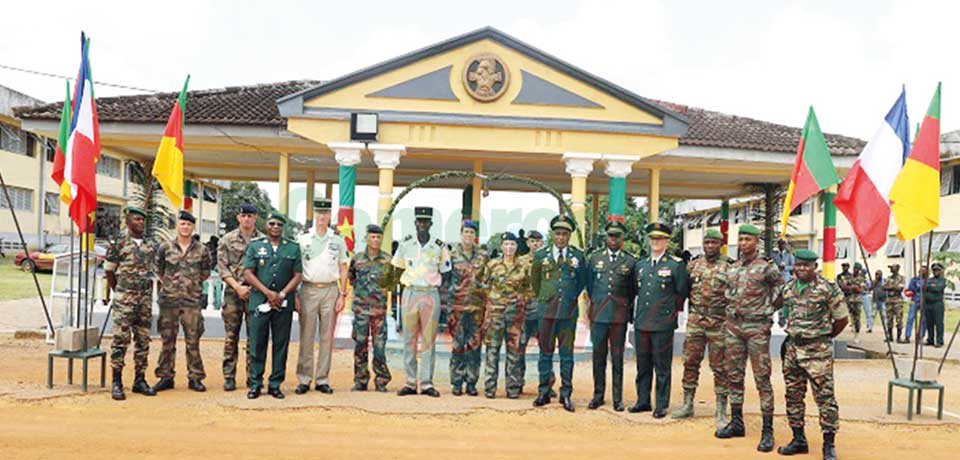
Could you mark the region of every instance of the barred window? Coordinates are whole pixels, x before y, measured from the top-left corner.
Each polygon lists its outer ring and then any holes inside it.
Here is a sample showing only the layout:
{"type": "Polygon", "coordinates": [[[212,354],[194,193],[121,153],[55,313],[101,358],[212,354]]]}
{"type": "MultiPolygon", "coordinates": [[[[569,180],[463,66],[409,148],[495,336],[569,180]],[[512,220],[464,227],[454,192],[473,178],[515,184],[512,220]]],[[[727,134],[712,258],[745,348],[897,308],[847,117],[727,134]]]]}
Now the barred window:
{"type": "Polygon", "coordinates": [[[905,246],[903,241],[899,240],[899,238],[895,235],[889,235],[886,247],[886,257],[895,257],[899,258],[904,256],[904,250],[905,246]]]}
{"type": "Polygon", "coordinates": [[[96,163],[97,174],[120,179],[121,175],[121,163],[118,159],[104,155],[96,163]]]}
{"type": "Polygon", "coordinates": [[[59,194],[55,193],[46,193],[45,197],[44,208],[44,213],[51,215],[59,215],[61,202],[59,194]]]}
{"type": "Polygon", "coordinates": [[[204,219],[201,224],[201,232],[206,235],[216,235],[216,223],[212,220],[204,219]]]}
{"type": "MultiPolygon", "coordinates": [[[[33,191],[25,188],[8,186],[7,190],[9,194],[10,201],[13,205],[13,209],[25,211],[32,211],[32,197],[33,191]]],[[[7,209],[11,207],[9,202],[7,200],[7,194],[0,192],[0,208],[4,208],[7,209]]]]}

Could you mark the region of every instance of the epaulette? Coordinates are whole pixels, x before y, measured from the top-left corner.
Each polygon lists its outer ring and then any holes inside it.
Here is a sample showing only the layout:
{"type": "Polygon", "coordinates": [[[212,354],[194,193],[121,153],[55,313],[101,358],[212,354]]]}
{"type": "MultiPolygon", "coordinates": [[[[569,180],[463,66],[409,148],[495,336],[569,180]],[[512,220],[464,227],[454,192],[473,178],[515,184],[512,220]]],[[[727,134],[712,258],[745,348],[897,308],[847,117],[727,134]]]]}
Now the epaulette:
{"type": "Polygon", "coordinates": [[[736,260],[730,257],[726,257],[725,260],[726,258],[727,263],[732,264],[736,262],[736,260]]]}
{"type": "Polygon", "coordinates": [[[438,239],[435,242],[438,246],[442,248],[444,246],[444,242],[442,240],[438,239]]]}
{"type": "Polygon", "coordinates": [[[683,262],[683,259],[674,255],[670,255],[670,258],[674,261],[680,263],[678,262],[683,262]]]}
{"type": "Polygon", "coordinates": [[[255,238],[250,241],[253,242],[263,241],[267,239],[267,236],[262,236],[255,238]]]}

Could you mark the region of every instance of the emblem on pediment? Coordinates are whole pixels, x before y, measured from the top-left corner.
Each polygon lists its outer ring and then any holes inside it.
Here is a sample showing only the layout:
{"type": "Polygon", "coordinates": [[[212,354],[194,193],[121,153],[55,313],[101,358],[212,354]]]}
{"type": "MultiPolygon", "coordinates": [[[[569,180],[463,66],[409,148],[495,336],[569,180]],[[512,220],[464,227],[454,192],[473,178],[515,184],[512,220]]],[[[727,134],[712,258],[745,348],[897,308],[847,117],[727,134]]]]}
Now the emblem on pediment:
{"type": "Polygon", "coordinates": [[[501,59],[493,54],[486,53],[474,56],[469,59],[464,67],[462,80],[467,93],[475,99],[482,102],[490,102],[496,100],[506,92],[510,81],[509,70],[501,59]]]}

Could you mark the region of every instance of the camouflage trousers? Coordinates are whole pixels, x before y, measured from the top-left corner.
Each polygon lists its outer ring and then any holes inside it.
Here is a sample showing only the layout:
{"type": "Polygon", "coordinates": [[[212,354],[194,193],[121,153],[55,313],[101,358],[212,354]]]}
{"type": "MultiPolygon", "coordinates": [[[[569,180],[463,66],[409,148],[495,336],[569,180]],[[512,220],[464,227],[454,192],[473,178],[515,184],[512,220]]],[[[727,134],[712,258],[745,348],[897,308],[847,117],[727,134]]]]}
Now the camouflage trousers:
{"type": "Polygon", "coordinates": [[[858,297],[857,297],[855,302],[853,298],[848,298],[846,302],[850,319],[850,322],[856,333],[859,333],[861,328],[861,321],[860,317],[861,315],[862,303],[858,297]]]}
{"type": "Polygon", "coordinates": [[[701,321],[692,314],[687,322],[683,353],[684,370],[682,380],[682,385],[685,390],[696,390],[698,383],[702,360],[706,352],[709,351],[708,360],[714,379],[714,389],[716,395],[728,395],[728,387],[724,365],[724,355],[725,333],[723,324],[715,325],[709,324],[717,320],[708,319],[701,321]]]}
{"type": "Polygon", "coordinates": [[[496,393],[499,376],[499,365],[501,345],[506,342],[506,361],[504,371],[506,391],[508,396],[514,396],[519,395],[522,388],[522,378],[521,363],[526,358],[520,351],[520,342],[524,326],[524,314],[515,307],[490,306],[484,324],[484,344],[486,348],[485,361],[485,393],[496,393]]]}
{"type": "Polygon", "coordinates": [[[744,399],[744,383],[747,360],[749,358],[752,367],[755,383],[760,395],[760,405],[762,414],[772,416],[774,409],[774,397],[771,382],[771,362],[770,351],[771,321],[742,321],[728,318],[725,323],[724,362],[729,389],[729,397],[731,405],[743,405],[744,399]]]}
{"type": "Polygon", "coordinates": [[[888,330],[892,330],[894,326],[899,329],[903,327],[903,301],[899,300],[886,300],[886,325],[888,330]]]}
{"type": "Polygon", "coordinates": [[[783,371],[786,390],[785,394],[787,418],[792,428],[804,427],[806,385],[809,381],[819,412],[821,430],[826,433],[835,433],[839,427],[839,413],[834,391],[833,364],[833,352],[831,340],[826,339],[819,341],[797,345],[788,340],[785,348],[783,371]]]}
{"type": "Polygon", "coordinates": [[[180,327],[183,326],[188,374],[188,380],[201,380],[205,378],[205,374],[199,347],[199,341],[204,332],[204,321],[201,309],[197,307],[177,307],[161,306],[157,327],[162,338],[162,347],[157,367],[155,373],[158,378],[165,379],[173,379],[175,374],[176,342],[180,327]]]}
{"type": "MultiPolygon", "coordinates": [[[[235,292],[229,290],[224,297],[225,302],[221,310],[221,314],[224,326],[225,336],[223,354],[223,374],[225,379],[235,379],[239,352],[240,329],[242,325],[246,324],[246,335],[249,339],[249,314],[246,303],[239,298],[235,292]]],[[[245,368],[249,371],[250,366],[249,342],[244,346],[245,368]]]]}
{"type": "Polygon", "coordinates": [[[387,331],[386,318],[385,314],[373,315],[363,312],[354,311],[353,324],[353,339],[355,343],[354,354],[354,379],[355,383],[365,386],[369,384],[370,376],[368,365],[368,351],[372,341],[373,354],[372,363],[376,385],[387,385],[392,378],[387,364],[386,353],[387,331]]]}
{"type": "Polygon", "coordinates": [[[151,297],[149,293],[143,295],[127,293],[115,300],[113,311],[114,316],[113,329],[113,338],[111,346],[111,367],[116,370],[121,370],[124,366],[125,353],[132,340],[134,344],[133,356],[136,373],[140,374],[144,373],[148,365],[151,319],[151,297]]]}
{"type": "Polygon", "coordinates": [[[454,305],[448,317],[448,329],[452,337],[452,347],[450,361],[450,377],[452,387],[459,388],[464,384],[469,388],[475,388],[479,379],[481,355],[481,348],[483,337],[482,329],[484,314],[482,307],[472,307],[468,309],[462,306],[454,305]]]}

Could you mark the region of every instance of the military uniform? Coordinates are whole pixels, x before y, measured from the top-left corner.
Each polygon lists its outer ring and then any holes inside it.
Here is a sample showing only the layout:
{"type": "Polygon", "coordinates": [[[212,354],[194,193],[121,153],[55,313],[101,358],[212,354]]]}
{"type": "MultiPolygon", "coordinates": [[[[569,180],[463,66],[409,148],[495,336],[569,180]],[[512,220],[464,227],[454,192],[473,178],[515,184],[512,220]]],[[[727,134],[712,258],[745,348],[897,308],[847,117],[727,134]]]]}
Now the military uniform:
{"type": "Polygon", "coordinates": [[[587,283],[586,287],[590,300],[589,316],[591,325],[590,335],[593,348],[592,359],[593,380],[594,384],[593,399],[598,403],[603,401],[606,388],[606,361],[609,352],[612,369],[612,397],[615,407],[622,407],[623,367],[627,322],[632,321],[633,305],[637,286],[636,277],[636,257],[621,248],[615,253],[606,248],[592,253],[587,262],[587,283]]]}
{"type": "Polygon", "coordinates": [[[691,283],[689,307],[683,351],[684,368],[682,382],[685,394],[685,406],[689,395],[691,403],[697,388],[701,365],[705,352],[709,351],[708,363],[714,377],[714,390],[718,403],[718,423],[723,423],[723,408],[726,404],[728,393],[728,387],[724,365],[724,325],[726,318],[726,298],[724,294],[724,277],[732,262],[721,254],[712,260],[708,257],[701,255],[693,259],[688,266],[691,283]]]}
{"type": "MultiPolygon", "coordinates": [[[[267,354],[267,342],[272,338],[271,354],[272,358],[271,371],[268,381],[269,389],[278,391],[285,378],[287,357],[295,300],[293,293],[287,293],[281,308],[262,312],[258,310],[259,306],[267,302],[266,294],[256,289],[251,289],[246,311],[250,317],[249,355],[250,365],[247,385],[253,392],[262,388],[267,354]]],[[[243,266],[244,270],[252,270],[254,275],[267,289],[279,293],[302,268],[300,248],[297,243],[283,238],[275,249],[268,237],[264,236],[251,241],[244,256],[243,266]]]]}
{"type": "MultiPolygon", "coordinates": [[[[158,327],[162,340],[162,347],[155,375],[162,380],[172,382],[175,374],[175,363],[176,341],[180,326],[183,326],[186,351],[188,378],[191,382],[200,382],[205,376],[199,345],[199,341],[204,331],[204,320],[201,311],[206,302],[202,295],[202,285],[209,276],[212,268],[212,261],[208,249],[196,240],[192,238],[187,248],[183,251],[176,237],[162,243],[157,250],[157,274],[162,285],[159,295],[160,314],[158,327]]],[[[187,213],[181,212],[181,221],[187,213]]]]}
{"type": "MultiPolygon", "coordinates": [[[[439,240],[430,240],[422,243],[412,235],[406,237],[399,245],[391,261],[392,265],[402,271],[399,281],[404,287],[402,298],[402,323],[404,346],[403,356],[406,379],[406,387],[400,391],[406,393],[411,389],[416,390],[419,381],[420,391],[436,392],[433,385],[433,377],[435,365],[435,343],[441,307],[439,292],[443,274],[450,272],[452,268],[450,254],[445,244],[439,240]]],[[[416,207],[415,212],[416,219],[432,219],[432,208],[416,207]]]]}
{"type": "Polygon", "coordinates": [[[520,352],[520,338],[524,325],[526,301],[532,295],[530,284],[530,268],[528,260],[517,257],[513,263],[509,264],[501,257],[488,262],[482,274],[482,285],[488,292],[483,330],[485,330],[484,343],[486,347],[485,364],[485,392],[489,398],[495,395],[497,389],[501,343],[506,342],[506,362],[504,372],[506,384],[506,393],[509,398],[517,398],[522,388],[521,371],[520,363],[526,358],[520,352]]]}
{"type": "MultiPolygon", "coordinates": [[[[521,392],[525,385],[526,365],[526,352],[530,339],[538,335],[540,326],[540,321],[542,314],[535,296],[524,300],[525,304],[524,306],[525,316],[522,331],[519,339],[518,352],[520,356],[524,357],[520,362],[520,380],[521,392]]],[[[528,267],[532,267],[535,251],[532,251],[527,254],[518,257],[518,260],[522,260],[528,267]]]]}
{"type": "MultiPolygon", "coordinates": [[[[313,231],[299,236],[298,240],[302,257],[303,281],[300,293],[301,309],[298,316],[300,329],[298,362],[297,366],[298,392],[303,392],[315,381],[318,389],[329,389],[329,373],[331,364],[337,313],[335,306],[342,292],[346,292],[347,286],[338,286],[341,278],[340,266],[348,264],[349,259],[345,240],[329,228],[322,236],[313,231]],[[314,342],[319,335],[318,354],[314,357],[314,342]]],[[[321,198],[315,201],[314,210],[320,212],[330,212],[330,199],[321,198]]]]}
{"type": "Polygon", "coordinates": [[[450,253],[452,266],[448,296],[451,309],[448,319],[448,329],[452,337],[452,348],[450,360],[450,372],[451,384],[456,393],[464,383],[469,390],[475,389],[479,376],[481,352],[481,342],[483,338],[482,326],[484,319],[484,300],[477,285],[477,277],[489,259],[487,252],[475,245],[469,253],[465,251],[462,244],[458,244],[450,253]]]}
{"type": "MultiPolygon", "coordinates": [[[[578,315],[578,297],[586,287],[587,279],[586,258],[581,250],[570,246],[559,248],[552,244],[537,251],[531,267],[531,277],[532,289],[537,299],[538,314],[541,318],[538,336],[540,351],[538,362],[539,386],[538,390],[541,397],[550,394],[555,379],[553,371],[553,354],[556,347],[559,352],[561,385],[559,394],[562,399],[569,399],[572,393],[572,380],[574,364],[573,352],[575,343],[576,327],[578,315]]],[[[554,218],[551,224],[552,228],[564,228],[573,233],[574,225],[572,218],[563,215],[562,219],[554,218]]]]}
{"type": "MultiPolygon", "coordinates": [[[[678,326],[677,317],[689,292],[689,275],[682,259],[663,253],[659,258],[646,257],[638,260],[636,264],[637,292],[637,302],[634,320],[634,344],[637,362],[637,375],[636,379],[637,401],[636,410],[650,405],[651,389],[654,376],[656,376],[656,394],[654,410],[655,415],[662,414],[668,408],[670,399],[674,331],[678,326]]],[[[658,236],[658,232],[664,233],[669,237],[673,230],[664,224],[656,223],[648,225],[647,235],[658,236]]]]}
{"type": "Polygon", "coordinates": [[[849,311],[849,316],[855,332],[859,334],[861,325],[860,320],[860,313],[862,309],[862,292],[868,288],[868,283],[866,277],[863,273],[857,274],[849,272],[844,272],[837,276],[837,281],[845,297],[845,303],[849,311]]]}
{"type": "Polygon", "coordinates": [[[147,240],[134,238],[128,234],[116,240],[110,245],[105,258],[104,269],[109,272],[114,272],[116,277],[115,296],[113,300],[113,309],[114,319],[111,349],[111,365],[114,370],[123,370],[125,353],[133,337],[134,349],[133,356],[136,374],[140,376],[145,373],[148,363],[153,285],[152,281],[155,258],[155,246],[147,240]]]}
{"type": "Polygon", "coordinates": [[[900,343],[903,324],[903,308],[904,300],[902,294],[905,284],[905,279],[900,273],[886,277],[883,282],[883,287],[886,292],[886,328],[892,340],[893,334],[893,329],[895,324],[897,332],[896,339],[900,343]]]}
{"type": "MultiPolygon", "coordinates": [[[[929,345],[942,346],[944,343],[944,315],[945,311],[944,294],[946,287],[946,281],[943,275],[939,276],[931,276],[927,281],[926,287],[924,291],[924,310],[923,314],[926,325],[927,339],[926,343],[929,345]]],[[[939,264],[934,263],[932,267],[936,270],[939,264]]]]}
{"type": "Polygon", "coordinates": [[[354,354],[354,380],[356,384],[366,388],[369,382],[368,357],[369,342],[372,342],[373,354],[372,364],[377,388],[385,387],[392,378],[387,364],[386,353],[387,329],[386,325],[387,291],[385,287],[392,278],[393,267],[390,263],[390,254],[380,250],[376,256],[371,256],[365,250],[354,254],[349,267],[350,279],[353,286],[353,339],[355,343],[354,354]]]}
{"type": "MultiPolygon", "coordinates": [[[[246,334],[249,338],[249,317],[246,302],[240,299],[237,293],[229,284],[225,283],[224,296],[224,302],[221,311],[225,334],[223,357],[223,374],[225,379],[234,380],[236,376],[238,354],[238,345],[241,325],[246,323],[246,334]]],[[[242,285],[246,284],[243,278],[243,261],[249,243],[253,240],[265,236],[255,228],[249,238],[244,237],[239,228],[227,233],[219,242],[217,253],[217,262],[218,272],[223,281],[232,278],[242,285]]],[[[244,349],[247,370],[250,366],[248,349],[244,349]]]]}

